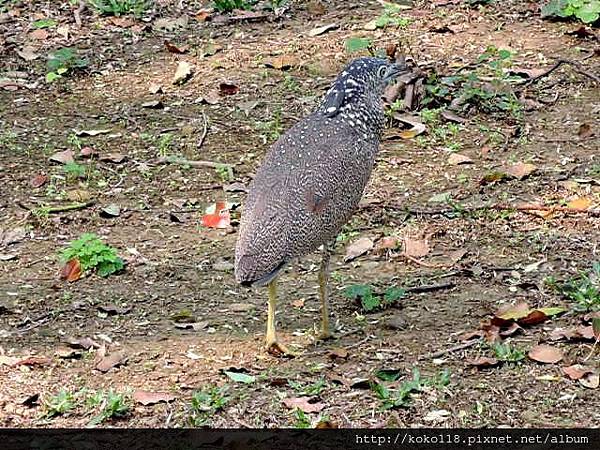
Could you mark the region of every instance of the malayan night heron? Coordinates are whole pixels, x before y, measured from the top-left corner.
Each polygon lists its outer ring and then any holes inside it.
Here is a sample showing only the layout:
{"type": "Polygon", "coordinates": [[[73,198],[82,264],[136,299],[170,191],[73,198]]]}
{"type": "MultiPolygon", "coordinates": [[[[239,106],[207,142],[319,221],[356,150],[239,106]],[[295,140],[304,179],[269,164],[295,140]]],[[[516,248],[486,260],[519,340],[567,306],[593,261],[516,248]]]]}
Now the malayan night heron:
{"type": "Polygon", "coordinates": [[[291,353],[277,340],[275,328],[276,282],[279,273],[292,259],[304,256],[323,246],[319,277],[322,318],[320,338],[330,338],[328,306],[329,247],[357,206],[372,172],[384,125],[382,94],[389,81],[408,70],[404,64],[392,63],[380,58],[364,57],[354,60],[339,74],[317,110],[299,122],[278,139],[269,150],[249,187],[249,194],[243,206],[240,229],[235,252],[235,278],[241,285],[268,285],[269,292],[266,343],[268,351],[276,353],[291,353]]]}

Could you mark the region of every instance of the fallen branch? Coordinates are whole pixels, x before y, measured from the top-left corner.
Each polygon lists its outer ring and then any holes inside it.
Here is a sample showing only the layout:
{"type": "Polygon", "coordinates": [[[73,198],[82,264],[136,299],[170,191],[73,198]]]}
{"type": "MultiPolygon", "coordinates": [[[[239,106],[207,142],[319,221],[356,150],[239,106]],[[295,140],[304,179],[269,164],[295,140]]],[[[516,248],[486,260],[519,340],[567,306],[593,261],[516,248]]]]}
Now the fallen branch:
{"type": "Polygon", "coordinates": [[[50,214],[82,209],[95,205],[95,201],[89,201],[82,203],[75,203],[67,205],[62,206],[50,207],[40,207],[35,210],[46,212],[50,214]]]}
{"type": "Polygon", "coordinates": [[[226,168],[228,172],[230,179],[233,179],[233,165],[226,163],[220,163],[211,161],[199,160],[190,160],[174,156],[170,156],[168,157],[162,157],[148,162],[148,164],[173,164],[185,166],[196,167],[208,167],[216,169],[222,168],[226,168]]]}
{"type": "Polygon", "coordinates": [[[432,353],[425,355],[418,356],[418,360],[428,359],[432,359],[437,358],[441,356],[471,347],[481,342],[481,339],[475,339],[452,347],[432,353]]]}
{"type": "Polygon", "coordinates": [[[419,215],[440,215],[454,213],[466,213],[485,210],[508,211],[522,211],[526,212],[533,211],[544,211],[553,213],[574,214],[585,214],[594,217],[600,217],[600,209],[584,209],[555,206],[533,205],[518,205],[496,204],[487,205],[459,208],[431,209],[413,209],[398,205],[391,205],[392,207],[404,210],[410,214],[419,215]]]}
{"type": "Polygon", "coordinates": [[[581,64],[575,61],[564,59],[559,59],[554,65],[544,72],[536,76],[522,82],[520,83],[523,85],[529,85],[537,81],[542,78],[546,77],[556,70],[562,65],[566,64],[572,66],[575,71],[593,80],[600,85],[600,77],[585,70],[581,65],[581,64]]]}
{"type": "Polygon", "coordinates": [[[455,288],[456,284],[454,283],[444,283],[442,284],[430,285],[418,286],[404,289],[406,293],[418,293],[431,292],[439,290],[455,288]]]}

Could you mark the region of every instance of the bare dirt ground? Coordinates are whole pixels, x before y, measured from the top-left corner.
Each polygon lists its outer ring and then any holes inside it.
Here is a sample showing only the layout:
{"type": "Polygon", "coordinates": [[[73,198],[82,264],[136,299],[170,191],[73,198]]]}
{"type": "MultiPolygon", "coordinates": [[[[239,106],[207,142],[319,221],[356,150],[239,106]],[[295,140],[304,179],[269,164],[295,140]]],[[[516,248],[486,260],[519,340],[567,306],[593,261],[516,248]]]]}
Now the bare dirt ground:
{"type": "Polygon", "coordinates": [[[262,351],[266,313],[266,290],[246,290],[236,284],[232,272],[237,210],[229,230],[210,229],[199,225],[205,207],[222,198],[243,205],[244,192],[224,192],[221,186],[237,182],[247,184],[276,132],[289,127],[316,106],[331,80],[351,57],[343,46],[350,36],[370,37],[378,48],[400,41],[415,60],[447,75],[474,61],[489,45],[513,51],[513,67],[547,70],[559,57],[580,62],[588,73],[599,74],[598,39],[569,34],[578,24],[541,20],[537,2],[515,1],[475,8],[457,1],[418,3],[401,14],[411,21],[405,29],[363,30],[364,24],[382,15],[378,2],[291,2],[283,16],[254,21],[204,22],[194,16],[203,5],[162,1],[148,21],[119,22],[84,9],[80,29],[67,2],[3,2],[0,17],[0,87],[0,255],[0,425],[7,427],[86,427],[99,410],[84,398],[109,389],[124,394],[130,408],[123,418],[107,418],[99,426],[136,427],[188,426],[192,423],[217,427],[290,427],[323,424],[344,427],[423,426],[597,426],[600,420],[600,394],[594,379],[600,368],[597,350],[588,360],[594,339],[551,340],[553,330],[586,325],[584,314],[546,280],[570,280],[599,260],[600,217],[593,213],[600,201],[600,95],[595,81],[565,65],[527,89],[530,102],[520,123],[503,114],[471,113],[451,141],[457,151],[472,160],[472,164],[449,164],[447,143],[435,141],[431,129],[415,139],[394,139],[397,129],[386,130],[375,171],[362,204],[333,255],[332,310],[336,340],[315,344],[319,312],[316,274],[318,254],[301,261],[282,276],[277,321],[281,339],[299,352],[296,358],[276,358],[262,351]],[[548,344],[562,352],[561,362],[543,364],[530,358],[484,367],[468,361],[495,354],[484,340],[464,341],[464,334],[477,330],[500,308],[521,302],[534,308],[563,306],[567,311],[539,324],[525,325],[502,340],[525,354],[537,344],[548,344]],[[59,251],[84,232],[95,232],[127,261],[124,272],[104,278],[92,274],[72,283],[59,280],[59,251]],[[430,236],[424,256],[407,259],[399,249],[367,254],[344,263],[345,250],[357,237],[430,236]],[[428,292],[409,292],[396,306],[368,314],[343,295],[347,285],[368,284],[380,293],[390,286],[436,286],[428,292]],[[416,368],[428,379],[447,369],[450,383],[433,383],[414,392],[406,403],[389,409],[363,379],[400,389],[416,368]],[[64,46],[77,46],[90,65],[53,83],[44,83],[46,54],[64,46]],[[74,180],[48,158],[58,151],[90,146],[99,156],[76,160],[87,168],[85,177],[74,180]],[[226,385],[228,402],[201,415],[192,405],[193,392],[226,385]],[[234,165],[234,178],[226,181],[219,170],[151,162],[169,155],[234,165]],[[535,165],[533,174],[482,185],[484,176],[504,165],[523,162],[535,165]],[[467,209],[482,204],[562,206],[576,200],[587,204],[581,211],[467,209]],[[49,416],[47,403],[62,390],[74,394],[74,406],[61,415],[49,416]],[[195,65],[195,75],[182,86],[170,82],[180,60],[195,65]],[[167,402],[145,405],[131,398],[137,390],[171,394],[167,402]],[[82,209],[40,215],[38,207],[94,202],[82,209]],[[122,354],[122,363],[103,373],[95,368],[104,355],[122,354]],[[566,375],[563,368],[582,363],[592,371],[581,382],[566,375]],[[156,27],[156,20],[189,17],[184,27],[167,30],[156,27]],[[52,17],[59,23],[35,38],[33,21],[52,17]],[[70,348],[68,341],[89,337],[97,344],[88,350],[70,348]],[[253,377],[248,384],[231,380],[222,370],[240,371],[253,377]],[[279,55],[291,59],[286,71],[264,65],[279,55]],[[319,36],[309,36],[310,29],[333,22],[339,27],[319,36]],[[314,407],[301,414],[290,401],[306,397],[314,407]],[[234,95],[215,95],[224,81],[240,88],[234,95]],[[396,381],[377,381],[376,372],[386,368],[396,375],[396,381]],[[110,203],[122,208],[117,218],[99,214],[110,203]],[[165,49],[165,40],[190,49],[177,55],[165,49]],[[40,58],[27,60],[16,53],[29,45],[40,58]],[[74,130],[111,130],[95,136],[74,137],[74,130]],[[49,176],[43,187],[32,187],[31,180],[40,173],[49,176]],[[431,203],[441,193],[453,202],[431,203]],[[181,329],[182,317],[198,325],[181,329]],[[159,100],[161,109],[141,106],[159,100]],[[162,92],[150,93],[152,85],[162,85],[162,92]],[[445,25],[451,32],[435,32],[445,25]]]}

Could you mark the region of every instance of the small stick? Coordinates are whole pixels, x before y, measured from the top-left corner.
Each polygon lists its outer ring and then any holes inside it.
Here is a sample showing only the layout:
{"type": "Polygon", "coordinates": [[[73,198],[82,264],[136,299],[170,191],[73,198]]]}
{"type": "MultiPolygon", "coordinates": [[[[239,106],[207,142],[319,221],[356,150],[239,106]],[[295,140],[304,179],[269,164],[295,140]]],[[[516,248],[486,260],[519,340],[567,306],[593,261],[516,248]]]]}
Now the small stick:
{"type": "Polygon", "coordinates": [[[585,70],[582,67],[578,62],[565,59],[559,59],[551,68],[547,70],[543,73],[524,81],[520,84],[528,85],[533,83],[544,77],[548,76],[562,65],[565,64],[569,65],[573,67],[575,71],[593,80],[600,85],[600,77],[585,70]]]}
{"type": "Polygon", "coordinates": [[[199,139],[197,144],[197,148],[201,148],[204,142],[208,132],[208,120],[204,112],[202,112],[203,120],[203,132],[199,139]]]}
{"type": "Polygon", "coordinates": [[[441,284],[433,285],[418,286],[404,289],[406,293],[419,293],[430,292],[438,290],[449,289],[453,288],[457,285],[454,283],[445,283],[441,284]]]}
{"type": "Polygon", "coordinates": [[[475,340],[468,341],[449,348],[432,353],[425,355],[419,356],[417,360],[428,359],[432,359],[437,358],[446,354],[465,349],[473,346],[481,341],[481,339],[473,339],[475,340]]]}
{"type": "Polygon", "coordinates": [[[57,213],[75,210],[82,209],[95,205],[95,201],[89,201],[82,203],[75,203],[67,205],[62,206],[50,207],[44,207],[42,206],[34,209],[38,211],[43,211],[49,213],[57,213]]]}
{"type": "Polygon", "coordinates": [[[216,169],[224,167],[228,170],[229,179],[233,179],[233,165],[226,163],[220,163],[211,161],[199,160],[189,160],[177,157],[171,156],[169,157],[165,157],[159,158],[153,162],[156,164],[174,164],[193,167],[210,167],[216,169]]]}

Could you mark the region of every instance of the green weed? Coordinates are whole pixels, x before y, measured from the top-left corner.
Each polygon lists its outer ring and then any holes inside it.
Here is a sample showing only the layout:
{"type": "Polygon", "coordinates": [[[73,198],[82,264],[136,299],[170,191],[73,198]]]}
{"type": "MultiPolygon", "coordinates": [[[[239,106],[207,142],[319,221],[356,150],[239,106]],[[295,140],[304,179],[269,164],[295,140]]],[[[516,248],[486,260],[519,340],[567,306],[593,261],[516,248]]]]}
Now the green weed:
{"type": "Polygon", "coordinates": [[[582,272],[574,278],[563,284],[560,288],[563,294],[568,298],[576,303],[576,309],[583,311],[596,311],[600,310],[600,261],[593,264],[592,269],[586,272],[582,272]]]}
{"type": "Polygon", "coordinates": [[[128,415],[131,409],[131,402],[127,395],[122,393],[116,393],[112,389],[107,392],[100,391],[88,398],[85,404],[93,408],[100,408],[100,413],[93,417],[89,423],[89,425],[96,425],[111,419],[117,419],[125,417],[128,415]]]}
{"type": "Polygon", "coordinates": [[[49,418],[64,414],[72,410],[76,407],[76,402],[75,398],[73,394],[69,392],[64,390],[60,390],[57,394],[49,397],[43,402],[43,406],[45,411],[45,417],[49,417],[49,418]]]}
{"type": "Polygon", "coordinates": [[[78,50],[70,47],[64,47],[50,54],[47,64],[48,73],[46,75],[46,82],[50,83],[61,78],[71,71],[85,68],[89,63],[86,59],[82,58],[78,55],[78,50]]]}
{"type": "Polygon", "coordinates": [[[288,381],[288,385],[294,389],[298,395],[302,395],[309,396],[319,395],[324,389],[328,387],[327,381],[322,377],[315,382],[310,384],[301,383],[296,381],[290,380],[288,381]]]}
{"type": "Polygon", "coordinates": [[[383,296],[382,297],[374,293],[370,286],[362,284],[355,284],[347,287],[344,291],[343,295],[350,300],[360,300],[361,307],[365,312],[369,312],[380,309],[384,309],[392,305],[404,297],[406,293],[404,289],[393,286],[387,288],[383,296]]]}
{"type": "Polygon", "coordinates": [[[95,270],[100,276],[104,277],[119,271],[123,269],[124,265],[123,260],[117,256],[117,251],[112,247],[105,244],[93,233],[83,233],[80,238],[70,243],[68,248],[64,249],[61,253],[61,259],[65,262],[74,259],[78,259],[83,271],[91,270],[95,270]]]}
{"type": "Polygon", "coordinates": [[[142,15],[153,6],[153,1],[149,0],[89,0],[91,4],[98,13],[104,15],[111,15],[118,16],[131,14],[137,17],[142,15]]]}
{"type": "Polygon", "coordinates": [[[202,426],[207,424],[212,416],[226,405],[230,401],[230,397],[227,395],[228,387],[226,386],[221,387],[209,386],[193,393],[189,413],[188,421],[190,426],[202,426]]]}
{"type": "Polygon", "coordinates": [[[541,7],[542,17],[568,18],[575,17],[584,23],[591,24],[598,21],[600,17],[600,2],[597,0],[550,0],[541,7]]]}
{"type": "Polygon", "coordinates": [[[491,348],[496,358],[501,361],[510,362],[517,362],[523,360],[525,357],[525,352],[521,350],[511,346],[510,344],[498,343],[494,343],[491,348]]]}

